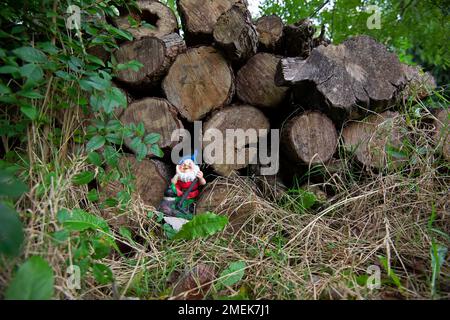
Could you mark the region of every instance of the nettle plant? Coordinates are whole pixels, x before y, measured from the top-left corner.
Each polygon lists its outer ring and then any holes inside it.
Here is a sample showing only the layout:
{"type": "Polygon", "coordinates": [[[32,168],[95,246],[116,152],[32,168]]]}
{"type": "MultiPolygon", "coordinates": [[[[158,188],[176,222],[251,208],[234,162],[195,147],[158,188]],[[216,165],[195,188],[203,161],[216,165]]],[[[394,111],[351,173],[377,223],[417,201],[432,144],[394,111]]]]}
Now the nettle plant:
{"type": "MultiPolygon", "coordinates": [[[[111,54],[120,42],[133,40],[132,35],[107,23],[108,18],[119,15],[118,7],[136,7],[134,2],[122,0],[48,1],[27,1],[26,8],[19,2],[7,1],[0,4],[0,101],[2,111],[0,115],[0,133],[2,144],[0,170],[1,176],[14,182],[19,175],[25,182],[39,181],[35,194],[38,199],[52,186],[66,160],[63,145],[67,143],[62,135],[66,120],[65,113],[72,114],[75,109],[81,109],[88,127],[74,126],[68,137],[73,144],[78,144],[78,155],[87,154],[86,160],[89,169],[76,175],[71,182],[75,185],[85,185],[96,179],[101,185],[117,179],[124,187],[115,197],[106,199],[100,206],[126,206],[134,189],[133,182],[134,178],[129,170],[119,170],[119,163],[124,139],[130,139],[140,161],[149,154],[162,157],[163,153],[157,144],[161,136],[154,133],[145,134],[142,123],[123,125],[115,115],[116,110],[127,106],[127,98],[123,91],[114,85],[112,81],[115,72],[130,68],[136,72],[143,65],[136,61],[119,64],[111,54]],[[37,136],[50,146],[49,150],[41,146],[33,146],[32,138],[37,136]],[[90,53],[98,49],[110,58],[104,59],[90,53]],[[31,148],[41,149],[32,156],[31,148]],[[32,161],[31,156],[40,157],[40,161],[32,161]],[[44,178],[33,180],[33,175],[44,178]],[[106,165],[112,169],[106,171],[106,165]],[[72,10],[66,11],[71,6],[72,10]]],[[[75,209],[69,213],[63,210],[57,217],[61,228],[54,235],[54,240],[61,244],[67,241],[69,235],[76,249],[70,260],[76,260],[82,268],[82,273],[92,270],[97,281],[104,283],[112,279],[110,269],[96,261],[104,257],[111,249],[116,249],[106,222],[102,219],[80,210],[75,209]]],[[[13,196],[0,206],[0,220],[12,222],[17,227],[1,231],[0,238],[17,239],[0,254],[19,256],[23,236],[14,207],[13,196]],[[10,235],[11,230],[20,230],[18,236],[10,235]]],[[[24,277],[34,267],[43,267],[42,261],[35,260],[26,265],[27,272],[17,272],[15,277],[24,277]]],[[[93,189],[87,195],[88,201],[98,202],[101,198],[97,190],[93,189]]],[[[49,298],[53,292],[48,291],[44,294],[36,293],[36,297],[49,298]]],[[[9,297],[20,297],[20,291],[9,293],[9,297]]],[[[13,283],[23,284],[24,279],[13,278],[13,283]]]]}

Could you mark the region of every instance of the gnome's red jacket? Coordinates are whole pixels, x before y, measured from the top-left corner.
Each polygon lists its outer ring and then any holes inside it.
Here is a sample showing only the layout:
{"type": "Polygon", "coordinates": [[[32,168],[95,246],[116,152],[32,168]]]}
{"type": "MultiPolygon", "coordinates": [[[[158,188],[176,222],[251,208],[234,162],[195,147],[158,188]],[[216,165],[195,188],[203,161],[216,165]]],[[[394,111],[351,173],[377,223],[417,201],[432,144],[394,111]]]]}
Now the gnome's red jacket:
{"type": "MultiPolygon", "coordinates": [[[[175,185],[175,186],[178,198],[179,197],[183,196],[184,192],[188,189],[193,182],[193,181],[188,182],[184,182],[179,179],[175,185]]],[[[188,195],[187,199],[190,199],[197,198],[199,194],[199,189],[198,191],[199,185],[199,184],[198,180],[197,180],[192,190],[188,195]]]]}

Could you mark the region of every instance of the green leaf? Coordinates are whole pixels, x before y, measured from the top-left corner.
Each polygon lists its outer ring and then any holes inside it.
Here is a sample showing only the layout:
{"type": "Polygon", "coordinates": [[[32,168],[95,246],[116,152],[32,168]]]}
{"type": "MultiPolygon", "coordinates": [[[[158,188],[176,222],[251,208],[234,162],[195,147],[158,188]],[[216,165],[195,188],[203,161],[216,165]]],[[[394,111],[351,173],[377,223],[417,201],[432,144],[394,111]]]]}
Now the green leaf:
{"type": "Polygon", "coordinates": [[[174,239],[184,239],[188,240],[193,239],[206,237],[214,234],[223,230],[228,222],[228,218],[223,215],[217,215],[208,211],[207,213],[196,215],[192,220],[185,224],[183,226],[179,232],[175,235],[174,239]]]}
{"type": "Polygon", "coordinates": [[[5,293],[5,298],[8,300],[48,300],[52,298],[54,293],[54,275],[52,270],[47,261],[38,256],[33,256],[26,261],[18,270],[8,287],[5,293]]]}
{"type": "Polygon", "coordinates": [[[106,141],[105,137],[98,135],[96,135],[90,139],[86,146],[86,148],[88,152],[96,150],[100,148],[104,145],[106,141]]]}
{"type": "Polygon", "coordinates": [[[11,74],[17,72],[19,72],[19,68],[15,66],[7,65],[0,67],[0,74],[11,74]]]}
{"type": "Polygon", "coordinates": [[[228,268],[223,271],[220,275],[221,281],[222,284],[226,286],[232,286],[237,283],[243,278],[245,271],[246,264],[242,261],[236,261],[238,262],[233,262],[229,264],[228,268]]]}
{"type": "Polygon", "coordinates": [[[48,60],[47,59],[46,55],[41,51],[35,48],[31,47],[22,47],[14,50],[13,51],[14,54],[24,61],[34,63],[44,63],[48,60]]]}
{"type": "Polygon", "coordinates": [[[448,251],[448,248],[444,246],[437,244],[433,241],[432,240],[432,245],[430,250],[431,258],[432,275],[431,284],[431,292],[433,297],[436,293],[436,284],[438,279],[440,275],[441,269],[445,261],[446,256],[448,251]]]}
{"type": "Polygon", "coordinates": [[[93,189],[89,191],[87,195],[87,199],[92,202],[95,202],[99,200],[99,195],[97,190],[95,189],[93,189]]]}
{"type": "Polygon", "coordinates": [[[28,78],[28,81],[33,84],[39,81],[43,78],[44,74],[42,69],[39,65],[32,63],[20,67],[19,71],[22,77],[24,77],[28,78]]]}
{"type": "Polygon", "coordinates": [[[98,263],[93,265],[92,269],[94,277],[98,283],[104,285],[112,282],[113,280],[113,275],[111,269],[107,266],[103,264],[98,263]]]}
{"type": "Polygon", "coordinates": [[[10,173],[5,170],[0,170],[0,197],[9,197],[15,199],[19,197],[24,193],[28,191],[27,185],[10,173]]]}
{"type": "Polygon", "coordinates": [[[0,202],[0,253],[10,257],[19,256],[21,247],[24,237],[22,224],[17,213],[12,209],[8,207],[4,204],[0,202]]]}
{"type": "Polygon", "coordinates": [[[159,133],[151,133],[147,135],[146,136],[143,141],[144,141],[144,143],[148,145],[149,144],[154,144],[158,142],[160,140],[161,136],[159,133]]]}
{"type": "Polygon", "coordinates": [[[89,163],[90,163],[98,167],[101,167],[102,165],[102,159],[99,153],[95,152],[90,152],[88,155],[88,159],[89,163]]]}
{"type": "Polygon", "coordinates": [[[30,105],[25,105],[20,108],[21,112],[31,120],[35,121],[38,117],[38,113],[39,114],[36,108],[30,105]]]}
{"type": "Polygon", "coordinates": [[[164,153],[157,144],[153,144],[150,148],[150,152],[156,156],[162,158],[164,155],[164,153]]]}
{"type": "Polygon", "coordinates": [[[76,175],[72,178],[72,182],[76,185],[83,185],[87,184],[92,181],[95,177],[95,173],[90,171],[84,171],[86,172],[82,172],[76,175]]]}
{"type": "Polygon", "coordinates": [[[87,54],[86,57],[87,60],[93,63],[100,65],[104,67],[105,65],[103,61],[99,58],[93,55],[87,54]]]}
{"type": "Polygon", "coordinates": [[[82,231],[90,229],[91,230],[101,230],[105,232],[109,233],[110,229],[106,221],[102,218],[88,213],[80,209],[73,209],[71,213],[65,214],[61,214],[59,217],[60,221],[67,230],[72,231],[82,231]]]}

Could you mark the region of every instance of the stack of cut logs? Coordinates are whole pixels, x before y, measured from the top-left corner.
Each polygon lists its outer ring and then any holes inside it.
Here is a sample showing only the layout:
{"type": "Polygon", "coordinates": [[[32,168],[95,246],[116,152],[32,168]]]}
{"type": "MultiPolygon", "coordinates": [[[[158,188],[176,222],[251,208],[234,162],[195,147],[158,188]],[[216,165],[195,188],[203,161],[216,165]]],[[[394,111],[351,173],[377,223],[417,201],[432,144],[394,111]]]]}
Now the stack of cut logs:
{"type": "MultiPolygon", "coordinates": [[[[378,169],[386,165],[387,159],[385,148],[387,144],[400,149],[402,142],[402,130],[395,124],[400,115],[394,110],[399,101],[414,96],[418,99],[424,99],[435,85],[433,78],[416,68],[404,65],[386,47],[367,36],[352,37],[338,45],[331,44],[325,37],[325,29],[317,30],[309,20],[303,20],[291,25],[284,25],[281,19],[274,15],[252,20],[245,0],[178,0],[177,5],[182,24],[182,36],[174,12],[158,1],[137,0],[139,10],[128,12],[121,10],[121,16],[110,22],[132,33],[135,40],[120,44],[114,55],[120,64],[135,59],[144,65],[138,72],[128,69],[120,72],[114,82],[128,94],[129,106],[117,115],[124,124],[143,122],[147,133],[156,132],[162,136],[159,144],[166,154],[164,159],[149,158],[139,163],[132,155],[128,157],[137,180],[136,195],[141,197],[145,203],[156,207],[161,200],[174,166],[170,161],[170,151],[176,143],[171,140],[172,131],[179,128],[193,129],[193,121],[203,120],[203,129],[214,128],[223,132],[227,129],[281,129],[280,172],[290,172],[313,165],[334,163],[339,157],[338,147],[341,136],[344,147],[348,147],[364,167],[378,169]],[[139,23],[140,27],[131,27],[129,16],[139,23]],[[151,29],[144,21],[155,26],[151,29]]],[[[258,175],[258,166],[213,164],[205,169],[211,183],[212,173],[223,176],[235,173],[243,175],[258,175]]],[[[217,192],[215,198],[206,190],[200,200],[199,207],[206,211],[228,194],[217,192]]],[[[441,121],[447,121],[447,110],[436,118],[436,129],[446,131],[441,121]]],[[[443,144],[443,154],[449,160],[448,135],[443,144]]],[[[110,185],[103,188],[112,195],[117,191],[117,185],[110,185]]],[[[126,141],[131,153],[133,147],[126,141]]]]}

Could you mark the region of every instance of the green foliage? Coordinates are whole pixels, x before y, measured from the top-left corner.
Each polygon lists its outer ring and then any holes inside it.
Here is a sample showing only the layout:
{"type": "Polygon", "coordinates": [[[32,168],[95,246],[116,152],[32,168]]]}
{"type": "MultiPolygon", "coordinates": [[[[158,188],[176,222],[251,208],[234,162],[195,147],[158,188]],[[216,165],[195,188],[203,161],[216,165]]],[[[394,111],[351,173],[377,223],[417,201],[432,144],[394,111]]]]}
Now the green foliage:
{"type": "Polygon", "coordinates": [[[199,238],[203,238],[214,234],[223,230],[228,222],[228,218],[223,215],[217,215],[210,212],[205,213],[194,216],[192,220],[183,225],[180,231],[175,235],[173,239],[184,239],[189,240],[199,238]]]}
{"type": "Polygon", "coordinates": [[[284,1],[264,0],[261,6],[262,14],[277,14],[286,22],[293,23],[301,19],[311,17],[318,26],[326,25],[328,35],[334,43],[339,43],[351,36],[362,34],[370,35],[396,51],[402,62],[409,63],[418,62],[424,64],[438,66],[443,74],[450,66],[448,32],[450,28],[450,20],[448,16],[450,8],[448,2],[443,0],[430,1],[408,0],[395,1],[387,0],[338,0],[334,1],[318,0],[305,1],[301,0],[288,0],[284,1]],[[381,16],[381,29],[368,29],[367,20],[374,12],[366,9],[371,5],[375,5],[380,8],[381,16]]]}
{"type": "Polygon", "coordinates": [[[3,203],[0,203],[0,254],[3,254],[7,256],[19,256],[21,247],[24,237],[22,226],[22,224],[16,212],[3,203]]]}
{"type": "Polygon", "coordinates": [[[228,286],[230,287],[236,284],[243,278],[245,273],[246,263],[243,261],[237,261],[229,264],[229,266],[220,274],[221,282],[224,286],[228,286]]]}
{"type": "Polygon", "coordinates": [[[52,270],[47,261],[38,256],[32,256],[25,263],[21,265],[8,287],[5,293],[5,298],[9,300],[48,300],[52,298],[54,293],[54,275],[52,270]]]}
{"type": "Polygon", "coordinates": [[[311,208],[317,201],[316,197],[313,193],[296,186],[289,189],[282,197],[279,201],[280,205],[288,210],[298,213],[302,213],[311,208]]]}

